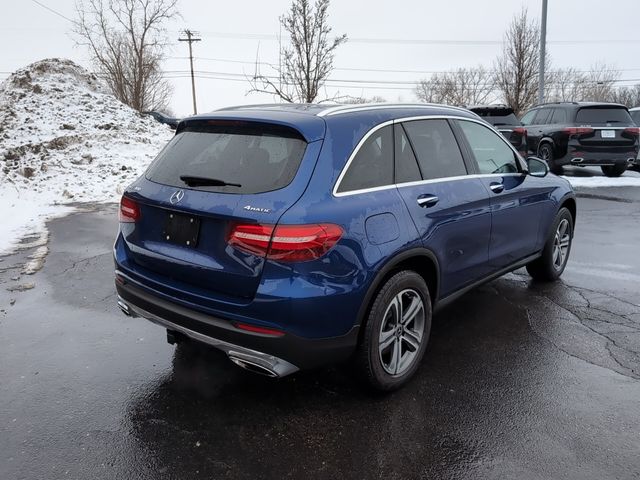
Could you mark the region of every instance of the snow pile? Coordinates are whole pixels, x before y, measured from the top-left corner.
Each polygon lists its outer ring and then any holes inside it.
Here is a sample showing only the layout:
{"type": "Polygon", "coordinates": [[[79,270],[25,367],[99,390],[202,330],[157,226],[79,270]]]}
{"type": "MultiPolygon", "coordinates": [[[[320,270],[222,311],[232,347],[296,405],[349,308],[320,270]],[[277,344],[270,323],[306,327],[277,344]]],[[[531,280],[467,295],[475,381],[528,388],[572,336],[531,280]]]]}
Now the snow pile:
{"type": "Polygon", "coordinates": [[[0,253],[7,250],[24,235],[34,230],[41,230],[46,218],[69,211],[64,205],[75,202],[95,202],[116,201],[125,187],[141,174],[152,159],[172,135],[172,131],[149,116],[143,116],[111,96],[97,77],[71,61],[62,59],[47,59],[32,64],[15,72],[0,85],[0,195],[3,216],[0,225],[0,253]]]}

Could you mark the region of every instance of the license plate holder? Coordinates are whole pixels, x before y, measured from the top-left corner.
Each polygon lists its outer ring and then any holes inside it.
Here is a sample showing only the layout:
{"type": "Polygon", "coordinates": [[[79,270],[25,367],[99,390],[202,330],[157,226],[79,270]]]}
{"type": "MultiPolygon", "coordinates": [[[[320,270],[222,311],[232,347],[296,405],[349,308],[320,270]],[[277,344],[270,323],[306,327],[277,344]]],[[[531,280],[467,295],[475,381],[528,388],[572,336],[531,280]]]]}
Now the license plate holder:
{"type": "Polygon", "coordinates": [[[615,138],[615,131],[613,130],[601,130],[601,138],[615,138]]]}
{"type": "Polygon", "coordinates": [[[165,222],[162,234],[164,241],[190,248],[194,248],[197,246],[200,226],[200,219],[196,216],[184,214],[179,214],[174,212],[170,212],[166,214],[165,222]]]}

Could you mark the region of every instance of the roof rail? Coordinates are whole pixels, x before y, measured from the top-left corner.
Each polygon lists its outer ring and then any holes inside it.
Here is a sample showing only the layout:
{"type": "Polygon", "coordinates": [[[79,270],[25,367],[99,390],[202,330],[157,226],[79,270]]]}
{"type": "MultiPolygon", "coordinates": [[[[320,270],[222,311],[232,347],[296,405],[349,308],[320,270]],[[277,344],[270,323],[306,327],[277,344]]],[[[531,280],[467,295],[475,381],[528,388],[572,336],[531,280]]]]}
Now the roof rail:
{"type": "Polygon", "coordinates": [[[552,105],[565,104],[579,105],[579,102],[573,101],[554,101],[552,102],[545,102],[533,105],[534,106],[530,108],[548,105],[552,105]]]}
{"type": "Polygon", "coordinates": [[[347,105],[339,105],[320,111],[317,115],[321,117],[370,110],[400,108],[442,108],[460,111],[468,112],[467,109],[460,107],[430,103],[409,104],[395,103],[371,103],[369,104],[365,104],[355,105],[351,104],[347,105]]]}

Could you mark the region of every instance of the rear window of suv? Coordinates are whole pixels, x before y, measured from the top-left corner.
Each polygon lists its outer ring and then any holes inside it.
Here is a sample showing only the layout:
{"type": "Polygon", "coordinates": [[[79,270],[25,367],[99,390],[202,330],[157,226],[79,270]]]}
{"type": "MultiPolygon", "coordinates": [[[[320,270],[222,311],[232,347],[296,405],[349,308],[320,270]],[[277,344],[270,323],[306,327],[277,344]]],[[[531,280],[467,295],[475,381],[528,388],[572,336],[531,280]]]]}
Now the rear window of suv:
{"type": "Polygon", "coordinates": [[[183,188],[191,188],[208,191],[237,194],[254,194],[281,189],[292,181],[298,169],[307,144],[298,132],[292,129],[275,125],[249,122],[223,121],[197,121],[188,125],[175,136],[160,153],[147,170],[146,178],[157,183],[183,188]],[[180,177],[183,176],[199,177],[218,180],[237,185],[207,186],[189,187],[180,177]]]}
{"type": "Polygon", "coordinates": [[[481,117],[490,124],[497,126],[505,125],[510,126],[517,125],[521,125],[521,123],[517,118],[511,109],[472,109],[472,111],[481,117]]]}
{"type": "Polygon", "coordinates": [[[580,124],[605,124],[609,123],[634,124],[627,110],[621,107],[588,107],[586,108],[580,108],[577,113],[575,123],[580,124]]]}

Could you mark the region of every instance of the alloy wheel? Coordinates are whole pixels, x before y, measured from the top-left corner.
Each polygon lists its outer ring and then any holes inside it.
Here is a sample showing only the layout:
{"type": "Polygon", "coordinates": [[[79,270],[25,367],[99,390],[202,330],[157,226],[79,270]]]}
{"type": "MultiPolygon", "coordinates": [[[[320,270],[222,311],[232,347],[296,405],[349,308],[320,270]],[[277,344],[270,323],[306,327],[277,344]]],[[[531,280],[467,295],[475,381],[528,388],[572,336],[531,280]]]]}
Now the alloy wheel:
{"type": "Polygon", "coordinates": [[[564,217],[558,225],[555,235],[554,240],[552,257],[553,265],[556,270],[561,270],[566,262],[568,255],[569,248],[571,240],[571,235],[569,221],[564,217]]]}
{"type": "Polygon", "coordinates": [[[386,310],[381,324],[379,336],[379,358],[383,368],[389,374],[395,376],[401,375],[411,367],[420,349],[424,334],[425,320],[425,309],[422,297],[414,289],[405,289],[396,295],[391,301],[386,310]]]}

